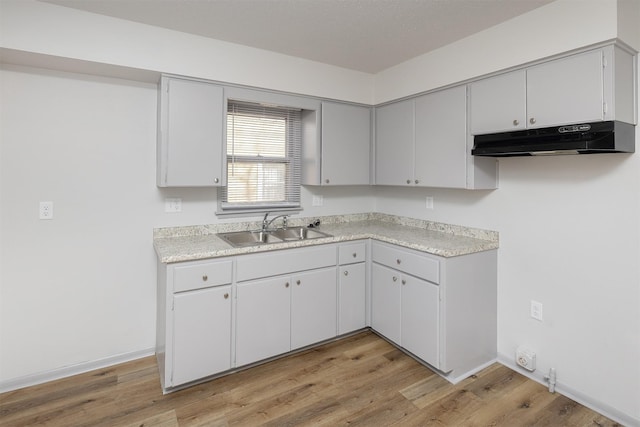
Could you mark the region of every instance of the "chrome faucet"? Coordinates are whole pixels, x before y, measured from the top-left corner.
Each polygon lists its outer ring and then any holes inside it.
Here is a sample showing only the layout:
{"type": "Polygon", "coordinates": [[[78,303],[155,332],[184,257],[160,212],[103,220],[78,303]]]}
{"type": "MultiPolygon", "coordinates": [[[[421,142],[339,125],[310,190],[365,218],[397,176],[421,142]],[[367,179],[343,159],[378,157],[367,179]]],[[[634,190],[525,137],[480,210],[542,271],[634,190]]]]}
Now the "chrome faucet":
{"type": "Polygon", "coordinates": [[[266,212],[262,222],[262,232],[263,232],[267,231],[269,227],[275,220],[279,218],[283,218],[283,228],[287,228],[288,215],[280,215],[276,216],[269,220],[267,220],[270,213],[271,212],[266,212]]]}

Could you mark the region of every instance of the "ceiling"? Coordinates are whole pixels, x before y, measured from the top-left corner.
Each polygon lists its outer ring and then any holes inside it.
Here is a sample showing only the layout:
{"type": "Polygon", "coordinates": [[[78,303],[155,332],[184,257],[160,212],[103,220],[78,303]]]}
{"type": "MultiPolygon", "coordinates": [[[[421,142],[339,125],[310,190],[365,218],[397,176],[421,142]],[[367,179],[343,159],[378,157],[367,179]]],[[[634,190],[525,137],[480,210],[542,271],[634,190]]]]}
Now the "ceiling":
{"type": "Polygon", "coordinates": [[[368,73],[375,73],[493,26],[546,4],[554,0],[39,0],[45,2],[151,25],[272,51],[368,73]]]}

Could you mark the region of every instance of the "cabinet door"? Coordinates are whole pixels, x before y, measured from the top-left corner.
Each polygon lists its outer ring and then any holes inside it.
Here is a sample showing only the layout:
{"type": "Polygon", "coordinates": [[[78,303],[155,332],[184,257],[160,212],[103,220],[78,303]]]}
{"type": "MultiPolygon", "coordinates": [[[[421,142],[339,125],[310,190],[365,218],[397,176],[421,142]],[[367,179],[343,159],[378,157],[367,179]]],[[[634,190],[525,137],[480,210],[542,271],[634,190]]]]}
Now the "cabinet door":
{"type": "Polygon", "coordinates": [[[173,331],[173,368],[171,385],[176,386],[224,371],[231,368],[231,286],[222,286],[177,294],[174,296],[173,331]]]}
{"type": "Polygon", "coordinates": [[[378,264],[372,264],[371,292],[372,328],[388,339],[401,346],[401,284],[400,273],[396,271],[378,264]]]}
{"type": "Polygon", "coordinates": [[[360,263],[342,266],[339,269],[339,303],[338,334],[344,334],[366,327],[366,267],[364,262],[360,263]]]}
{"type": "Polygon", "coordinates": [[[321,185],[366,185],[370,183],[370,155],[371,113],[370,108],[351,105],[327,102],[322,102],[322,140],[321,185]]]}
{"type": "Polygon", "coordinates": [[[236,366],[241,366],[290,351],[290,277],[278,277],[237,284],[236,341],[236,366]]]}
{"type": "Polygon", "coordinates": [[[532,67],[527,70],[527,104],[528,126],[532,128],[602,120],[603,116],[603,78],[602,51],[598,50],[553,61],[532,67]]]}
{"type": "Polygon", "coordinates": [[[158,187],[202,186],[224,186],[223,144],[224,102],[222,87],[202,82],[163,77],[160,90],[160,141],[158,153],[158,187]]]}
{"type": "Polygon", "coordinates": [[[526,126],[526,75],[524,69],[477,81],[470,84],[470,125],[471,133],[475,135],[514,130],[523,130],[526,126]]]}
{"type": "Polygon", "coordinates": [[[439,367],[438,361],[439,347],[439,286],[405,274],[402,278],[402,318],[401,345],[424,361],[437,368],[439,367]]]}
{"type": "Polygon", "coordinates": [[[407,100],[376,108],[376,126],[375,181],[376,185],[413,185],[414,145],[414,100],[407,100]]]}
{"type": "Polygon", "coordinates": [[[467,150],[466,103],[466,86],[459,86],[453,88],[421,96],[415,100],[415,168],[414,181],[418,186],[459,188],[466,188],[467,150]]]}
{"type": "Polygon", "coordinates": [[[336,267],[295,274],[292,279],[291,306],[291,348],[295,349],[334,337],[337,333],[337,301],[336,278],[336,267]]]}

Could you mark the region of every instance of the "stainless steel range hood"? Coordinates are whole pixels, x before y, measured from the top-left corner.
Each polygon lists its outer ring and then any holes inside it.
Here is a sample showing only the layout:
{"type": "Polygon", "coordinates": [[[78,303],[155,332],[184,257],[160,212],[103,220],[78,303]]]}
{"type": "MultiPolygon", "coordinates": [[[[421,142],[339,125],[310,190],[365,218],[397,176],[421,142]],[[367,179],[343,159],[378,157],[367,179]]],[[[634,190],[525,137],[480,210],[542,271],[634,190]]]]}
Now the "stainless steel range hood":
{"type": "Polygon", "coordinates": [[[606,121],[536,129],[481,135],[474,136],[474,146],[470,154],[477,156],[502,157],[519,156],[608,153],[633,153],[635,149],[635,125],[616,121],[606,121]]]}

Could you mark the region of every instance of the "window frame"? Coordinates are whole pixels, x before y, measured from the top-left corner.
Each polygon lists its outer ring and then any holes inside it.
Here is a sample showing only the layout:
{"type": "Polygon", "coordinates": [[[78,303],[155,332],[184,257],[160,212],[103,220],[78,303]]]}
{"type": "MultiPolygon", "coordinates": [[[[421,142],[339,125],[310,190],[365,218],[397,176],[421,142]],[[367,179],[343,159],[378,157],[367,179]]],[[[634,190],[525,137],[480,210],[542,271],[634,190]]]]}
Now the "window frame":
{"type": "MultiPolygon", "coordinates": [[[[291,212],[297,212],[302,210],[301,198],[302,168],[302,144],[303,124],[301,108],[268,104],[252,101],[237,100],[226,96],[224,109],[225,113],[225,134],[223,140],[223,151],[224,171],[226,178],[226,185],[218,188],[218,208],[217,215],[235,215],[250,214],[258,212],[278,212],[282,211],[291,212]],[[242,106],[250,109],[255,108],[256,112],[260,109],[271,109],[268,114],[276,117],[281,114],[282,119],[289,120],[289,111],[298,110],[298,116],[295,124],[285,123],[285,157],[267,157],[251,155],[238,155],[234,153],[228,153],[228,120],[232,114],[228,109],[233,105],[242,106]],[[234,163],[241,164],[285,164],[284,190],[285,196],[285,201],[257,201],[246,203],[231,203],[227,201],[229,182],[229,175],[234,163]],[[273,112],[281,109],[281,112],[273,112]]],[[[242,110],[239,114],[243,114],[242,110]]]]}

